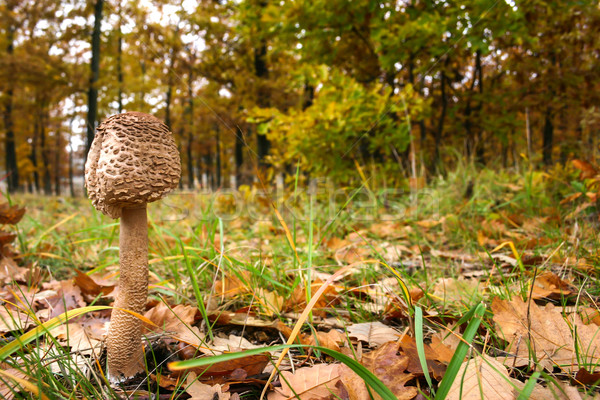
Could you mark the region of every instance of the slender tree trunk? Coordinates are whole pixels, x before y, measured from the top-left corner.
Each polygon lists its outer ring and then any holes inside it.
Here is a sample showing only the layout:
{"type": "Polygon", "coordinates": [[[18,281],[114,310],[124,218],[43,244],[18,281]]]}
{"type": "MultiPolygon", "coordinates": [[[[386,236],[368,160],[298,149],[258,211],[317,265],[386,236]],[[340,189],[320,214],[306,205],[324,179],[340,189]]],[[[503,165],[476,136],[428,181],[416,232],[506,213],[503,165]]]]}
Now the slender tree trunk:
{"type": "Polygon", "coordinates": [[[39,132],[40,132],[40,123],[39,118],[35,117],[34,120],[34,126],[33,135],[31,143],[31,149],[30,153],[29,158],[33,166],[33,172],[34,184],[36,193],[40,193],[40,182],[38,168],[37,152],[39,132]]]}
{"type": "Polygon", "coordinates": [[[54,180],[55,194],[59,197],[61,194],[61,170],[62,162],[61,164],[62,148],[62,144],[61,135],[60,131],[56,131],[56,139],[54,159],[54,180]]]}
{"type": "Polygon", "coordinates": [[[478,87],[479,97],[474,108],[474,114],[478,121],[475,132],[476,138],[475,158],[478,163],[485,164],[485,160],[484,155],[485,149],[481,126],[479,122],[481,119],[481,113],[483,102],[483,70],[481,60],[481,51],[477,50],[476,54],[475,67],[475,73],[478,77],[477,83],[478,87]]]}
{"type": "Polygon", "coordinates": [[[170,54],[171,52],[168,67],[168,79],[166,96],[165,115],[165,123],[170,130],[172,129],[171,124],[171,112],[170,114],[171,109],[172,95],[174,82],[173,81],[173,76],[172,69],[174,61],[174,53],[175,53],[174,49],[171,49],[170,54]]]}
{"type": "Polygon", "coordinates": [[[169,85],[166,94],[165,115],[165,123],[169,129],[170,130],[172,129],[171,125],[170,110],[171,106],[172,90],[172,82],[169,82],[169,85]]]}
{"type": "Polygon", "coordinates": [[[213,169],[214,171],[213,161],[210,152],[207,152],[204,156],[205,175],[206,175],[207,187],[210,187],[211,189],[215,189],[214,180],[214,176],[213,169]]]}
{"type": "Polygon", "coordinates": [[[118,112],[119,114],[123,112],[123,83],[124,81],[122,65],[122,44],[123,40],[122,29],[122,15],[121,2],[119,2],[118,15],[119,22],[118,25],[118,31],[117,62],[117,69],[118,91],[118,112]]]}
{"type": "MultiPolygon", "coordinates": [[[[258,97],[257,102],[259,107],[264,108],[269,106],[270,101],[268,92],[265,86],[265,82],[269,74],[268,68],[266,63],[267,47],[266,41],[263,39],[258,48],[254,49],[254,62],[255,74],[258,79],[258,97]]],[[[257,133],[257,153],[259,165],[264,168],[268,165],[266,158],[270,150],[271,143],[268,138],[264,135],[257,133]]]]}
{"type": "MultiPolygon", "coordinates": [[[[8,82],[9,86],[5,93],[3,119],[5,131],[5,166],[7,177],[7,188],[10,193],[15,192],[19,186],[19,174],[16,153],[15,137],[13,127],[13,98],[14,94],[13,89],[13,82],[10,78],[8,82]]],[[[14,54],[14,36],[15,28],[11,21],[7,29],[7,45],[6,52],[12,69],[13,62],[12,58],[14,54]]],[[[8,2],[8,9],[10,15],[14,6],[14,2],[8,2]]]]}
{"type": "Polygon", "coordinates": [[[42,105],[39,112],[40,124],[40,149],[42,158],[43,180],[44,193],[47,195],[52,195],[52,183],[50,171],[48,151],[46,140],[46,112],[45,110],[46,106],[42,105]]]}
{"type": "Polygon", "coordinates": [[[203,189],[207,189],[209,186],[209,165],[211,165],[207,163],[207,155],[203,156],[199,153],[196,160],[197,164],[196,168],[198,173],[200,183],[203,187],[203,189]],[[204,178],[207,180],[205,185],[204,178]]]}
{"type": "MultiPolygon", "coordinates": [[[[254,68],[258,83],[257,98],[257,105],[261,108],[265,108],[270,106],[270,95],[265,84],[269,75],[269,70],[266,62],[267,50],[267,43],[265,38],[262,38],[258,46],[254,48],[254,68]]],[[[269,153],[271,144],[266,135],[258,134],[257,130],[257,154],[259,167],[266,168],[268,165],[266,158],[269,153]]],[[[268,6],[268,1],[264,0],[259,0],[257,6],[263,10],[268,6]]],[[[262,27],[256,27],[259,29],[262,27]]]]}
{"type": "Polygon", "coordinates": [[[147,69],[145,59],[145,53],[142,47],[142,53],[140,63],[140,67],[142,75],[141,78],[142,86],[141,84],[142,89],[138,92],[138,97],[139,109],[144,112],[146,111],[145,102],[145,97],[144,95],[145,93],[143,89],[145,86],[146,71],[147,69]]]}
{"type": "Polygon", "coordinates": [[[186,149],[187,160],[188,180],[188,188],[193,190],[194,186],[195,173],[193,163],[193,136],[192,132],[189,132],[188,135],[186,149]]]}
{"type": "Polygon", "coordinates": [[[532,137],[531,132],[530,117],[529,108],[527,107],[525,108],[526,118],[526,131],[527,151],[527,155],[529,160],[531,160],[532,154],[532,137]]]}
{"type": "MultiPolygon", "coordinates": [[[[437,128],[435,132],[435,144],[434,151],[433,164],[434,168],[439,166],[440,160],[440,153],[439,149],[443,135],[443,131],[445,118],[447,110],[446,84],[447,78],[443,69],[441,72],[441,93],[440,97],[441,105],[441,109],[437,128]]],[[[445,65],[449,64],[447,58],[445,65]]]]}
{"type": "MultiPolygon", "coordinates": [[[[420,94],[418,95],[422,95],[422,90],[424,83],[423,79],[421,79],[419,86],[415,86],[414,65],[414,55],[410,54],[409,58],[408,73],[409,77],[409,81],[413,87],[420,94]]],[[[419,145],[421,152],[424,147],[424,145],[426,138],[426,134],[425,123],[423,119],[417,120],[420,132],[419,145]]]]}
{"type": "Polygon", "coordinates": [[[72,126],[74,118],[72,118],[70,124],[69,144],[68,163],[68,170],[69,188],[71,197],[76,197],[74,186],[74,171],[73,165],[74,157],[73,152],[74,154],[72,143],[72,126]]]}
{"type": "Polygon", "coordinates": [[[220,140],[220,130],[218,124],[215,128],[216,132],[216,184],[219,189],[222,185],[221,174],[221,161],[220,140]]]}
{"type": "Polygon", "coordinates": [[[546,107],[545,117],[543,131],[543,160],[544,164],[549,165],[553,164],[552,163],[553,134],[554,129],[552,120],[553,118],[553,111],[551,106],[546,107]]]}
{"type": "Polygon", "coordinates": [[[314,101],[314,94],[315,90],[314,86],[307,82],[305,82],[303,96],[302,110],[304,111],[312,105],[314,101]]]}
{"type": "Polygon", "coordinates": [[[186,147],[187,158],[188,180],[188,189],[194,189],[194,181],[195,177],[193,163],[193,149],[194,127],[194,102],[192,86],[194,77],[193,72],[193,66],[194,58],[190,47],[190,61],[188,73],[188,105],[187,109],[188,121],[187,148],[186,147]]]}
{"type": "Polygon", "coordinates": [[[238,124],[237,129],[237,133],[235,139],[235,150],[234,154],[235,162],[235,170],[236,184],[238,188],[243,182],[242,172],[243,164],[243,152],[244,144],[243,137],[244,133],[238,124]]]}
{"type": "Polygon", "coordinates": [[[480,127],[476,124],[473,123],[473,118],[478,119],[480,114],[481,106],[481,99],[477,99],[473,108],[472,102],[475,91],[475,86],[477,85],[479,94],[483,94],[482,82],[481,54],[479,50],[475,53],[475,62],[471,84],[467,96],[467,102],[464,113],[465,119],[464,124],[466,136],[465,145],[465,152],[468,158],[473,158],[478,162],[484,162],[483,157],[480,127]]]}
{"type": "MultiPolygon", "coordinates": [[[[183,190],[184,186],[183,181],[183,179],[180,179],[179,182],[179,189],[182,190],[183,190]]],[[[179,154],[182,154],[182,148],[181,143],[178,143],[177,146],[179,154]]]]}
{"type": "MultiPolygon", "coordinates": [[[[171,131],[172,128],[171,123],[171,110],[172,98],[174,83],[174,74],[173,69],[175,62],[175,58],[177,54],[177,50],[174,42],[169,51],[169,57],[167,66],[168,70],[167,71],[168,77],[166,97],[165,123],[171,131]]],[[[177,40],[179,29],[177,28],[174,33],[173,40],[177,40]]]]}
{"type": "Polygon", "coordinates": [[[92,34],[91,45],[92,48],[91,69],[88,92],[87,137],[86,150],[84,158],[87,160],[87,155],[91,146],[95,133],[97,114],[97,101],[98,93],[97,84],[99,76],[100,42],[103,0],[96,0],[94,11],[94,26],[92,34]]]}

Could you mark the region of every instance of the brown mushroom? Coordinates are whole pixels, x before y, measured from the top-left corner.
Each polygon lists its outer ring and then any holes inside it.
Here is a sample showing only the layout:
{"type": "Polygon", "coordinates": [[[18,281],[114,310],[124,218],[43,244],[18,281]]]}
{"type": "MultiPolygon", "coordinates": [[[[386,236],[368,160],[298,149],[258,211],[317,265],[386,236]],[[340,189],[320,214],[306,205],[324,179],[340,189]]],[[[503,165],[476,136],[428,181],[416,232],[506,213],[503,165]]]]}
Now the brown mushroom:
{"type": "Polygon", "coordinates": [[[147,298],[148,282],[148,238],[146,204],[160,199],[177,186],[181,174],[180,157],[171,132],[165,124],[153,116],[138,112],[128,112],[110,117],[99,125],[89,152],[85,168],[85,182],[88,194],[95,208],[114,219],[120,218],[119,258],[120,266],[119,293],[115,301],[107,341],[108,358],[107,367],[109,380],[114,383],[128,379],[143,371],[143,348],[141,338],[141,321],[123,309],[143,314],[147,298]]]}

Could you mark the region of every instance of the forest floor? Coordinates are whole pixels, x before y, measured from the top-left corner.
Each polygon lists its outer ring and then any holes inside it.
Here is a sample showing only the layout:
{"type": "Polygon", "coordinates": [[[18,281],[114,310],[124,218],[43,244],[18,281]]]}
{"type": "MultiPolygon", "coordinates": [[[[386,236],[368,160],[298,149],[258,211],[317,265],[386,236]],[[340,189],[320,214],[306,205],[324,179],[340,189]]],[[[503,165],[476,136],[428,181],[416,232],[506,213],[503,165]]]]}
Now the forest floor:
{"type": "Polygon", "coordinates": [[[104,342],[118,276],[118,223],[95,211],[88,200],[20,195],[10,198],[13,207],[0,207],[2,258],[0,272],[0,363],[0,398],[77,398],[202,399],[259,398],[264,387],[269,400],[300,399],[444,399],[571,399],[600,398],[600,333],[598,233],[598,174],[593,166],[577,163],[547,172],[527,171],[519,174],[461,169],[419,191],[374,189],[374,181],[357,188],[335,188],[324,183],[312,191],[296,188],[266,196],[259,188],[211,193],[177,192],[149,207],[150,284],[145,323],[147,375],[115,388],[106,383],[104,342]]]}

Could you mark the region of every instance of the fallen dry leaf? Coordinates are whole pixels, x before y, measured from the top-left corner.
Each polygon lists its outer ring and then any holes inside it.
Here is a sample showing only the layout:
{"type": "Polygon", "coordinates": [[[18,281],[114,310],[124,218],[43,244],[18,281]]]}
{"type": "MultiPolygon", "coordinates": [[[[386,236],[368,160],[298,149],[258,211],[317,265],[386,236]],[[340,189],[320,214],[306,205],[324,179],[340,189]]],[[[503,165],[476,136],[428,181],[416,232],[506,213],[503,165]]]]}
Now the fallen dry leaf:
{"type": "MultiPolygon", "coordinates": [[[[382,381],[394,394],[398,400],[409,400],[414,398],[418,393],[417,387],[405,386],[406,383],[414,378],[413,374],[406,372],[409,364],[409,357],[405,355],[399,355],[398,352],[399,345],[394,342],[388,342],[378,349],[363,355],[360,362],[364,366],[382,381]]],[[[340,365],[340,377],[350,399],[355,400],[369,400],[370,396],[364,381],[346,365],[340,365]]],[[[382,399],[378,394],[372,393],[376,400],[382,399]]]]}
{"type": "MultiPolygon", "coordinates": [[[[441,337],[444,332],[442,331],[442,335],[432,335],[430,347],[434,351],[436,355],[436,359],[441,362],[446,364],[450,363],[455,351],[456,347],[460,341],[460,339],[456,338],[456,343],[454,349],[444,343],[441,337]]],[[[448,339],[445,340],[448,341],[448,339]]]]}
{"type": "MultiPolygon", "coordinates": [[[[144,316],[164,331],[171,332],[178,332],[182,331],[182,325],[193,325],[198,311],[197,307],[182,305],[177,305],[173,307],[169,307],[163,303],[159,303],[159,304],[147,311],[144,316]]],[[[156,327],[146,326],[147,329],[151,330],[156,330],[156,327]]]]}
{"type": "MultiPolygon", "coordinates": [[[[6,400],[11,400],[15,398],[16,394],[21,392],[20,385],[11,379],[2,378],[0,381],[0,398],[6,400]]],[[[23,380],[30,377],[21,371],[14,368],[9,367],[3,363],[1,366],[7,377],[12,377],[23,380]]]]}
{"type": "Polygon", "coordinates": [[[600,372],[595,373],[591,373],[584,368],[582,368],[576,373],[575,378],[575,380],[580,383],[588,385],[595,384],[597,384],[600,380],[600,372]]]}
{"type": "Polygon", "coordinates": [[[372,224],[369,228],[369,231],[375,235],[380,238],[393,239],[397,239],[402,237],[406,237],[406,232],[402,230],[402,226],[400,223],[391,221],[383,221],[381,222],[372,224]]]}
{"type": "Polygon", "coordinates": [[[347,246],[352,243],[350,243],[350,241],[336,237],[331,238],[325,242],[325,246],[330,250],[335,252],[336,251],[341,248],[347,246]]]}
{"type": "Polygon", "coordinates": [[[0,224],[9,224],[13,225],[18,223],[22,218],[26,212],[26,208],[21,208],[16,205],[10,206],[9,203],[2,203],[0,206],[0,224]]]}
{"type": "Polygon", "coordinates": [[[0,308],[0,333],[5,333],[13,331],[25,331],[32,326],[36,325],[36,321],[29,315],[19,310],[11,308],[5,306],[0,308]]]}
{"type": "MultiPolygon", "coordinates": [[[[423,375],[423,372],[418,354],[416,342],[414,338],[405,334],[400,341],[400,345],[403,353],[408,357],[409,361],[407,369],[410,372],[416,375],[423,375]]],[[[446,370],[446,366],[441,363],[438,355],[428,344],[424,344],[425,356],[429,373],[433,375],[435,379],[441,380],[442,377],[446,370]]]]}
{"type": "Polygon", "coordinates": [[[237,275],[233,273],[228,275],[222,280],[216,281],[215,286],[214,295],[218,297],[222,297],[227,299],[232,298],[241,294],[253,292],[250,283],[251,273],[248,271],[242,271],[237,275]]]}
{"type": "Polygon", "coordinates": [[[335,254],[335,258],[336,262],[340,265],[353,264],[368,259],[372,251],[369,248],[355,245],[351,245],[338,249],[335,254]]]}
{"type": "MultiPolygon", "coordinates": [[[[324,317],[326,313],[322,308],[327,308],[339,303],[341,301],[338,297],[338,290],[334,285],[329,285],[325,290],[313,308],[313,315],[324,317]]],[[[304,287],[300,285],[298,285],[290,296],[284,301],[283,310],[287,311],[302,312],[306,306],[306,291],[304,287]]],[[[311,283],[311,293],[315,293],[320,289],[324,282],[320,280],[316,280],[311,283]]]]}
{"type": "Polygon", "coordinates": [[[431,219],[425,220],[416,221],[415,224],[423,228],[428,229],[435,227],[443,223],[445,219],[446,218],[441,218],[443,219],[435,220],[431,219]]]}
{"type": "Polygon", "coordinates": [[[316,332],[316,339],[314,335],[309,335],[304,339],[302,340],[303,344],[312,345],[316,345],[320,346],[336,351],[340,352],[340,345],[346,341],[346,336],[342,333],[334,329],[327,332],[320,331],[316,332]]]}
{"type": "Polygon", "coordinates": [[[458,302],[468,304],[473,304],[481,299],[483,292],[484,285],[476,279],[467,279],[461,278],[457,279],[453,278],[440,278],[434,287],[432,294],[445,303],[452,302],[458,302]]]}
{"type": "Polygon", "coordinates": [[[600,328],[594,324],[585,326],[580,316],[575,313],[563,317],[561,309],[551,304],[541,307],[533,302],[525,303],[520,297],[515,297],[510,301],[495,297],[492,303],[493,319],[502,338],[510,343],[505,351],[515,356],[506,356],[505,365],[510,366],[523,366],[532,364],[530,352],[533,352],[540,365],[551,371],[553,367],[557,366],[569,373],[574,373],[581,368],[585,368],[594,372],[600,360],[600,328]],[[576,336],[572,333],[576,329],[576,336]]]}
{"type": "MultiPolygon", "coordinates": [[[[317,345],[331,349],[336,351],[340,351],[340,344],[346,341],[346,336],[335,329],[331,329],[329,332],[317,331],[316,334],[316,339],[314,334],[305,334],[299,333],[296,340],[303,345],[317,345]]],[[[292,329],[280,321],[277,321],[277,328],[286,339],[289,339],[292,332],[292,329]]]]}
{"type": "Polygon", "coordinates": [[[600,311],[594,308],[588,307],[586,308],[580,308],[579,311],[583,321],[586,325],[592,323],[593,323],[600,326],[600,311]]]}
{"type": "MultiPolygon", "coordinates": [[[[497,359],[484,355],[479,355],[464,362],[458,372],[456,379],[453,383],[446,399],[451,400],[511,400],[517,398],[525,386],[525,383],[510,377],[507,368],[497,359]]],[[[528,398],[532,400],[582,400],[575,387],[563,385],[557,387],[553,385],[547,387],[537,384],[528,398]]]]}
{"type": "Polygon", "coordinates": [[[23,267],[19,267],[12,258],[5,257],[0,258],[0,283],[5,284],[5,285],[14,282],[27,283],[28,279],[30,276],[29,269],[23,267]]]}
{"type": "Polygon", "coordinates": [[[571,162],[574,167],[580,171],[579,179],[582,180],[591,178],[598,174],[597,170],[592,164],[585,160],[573,159],[571,162]]]}
{"type": "Polygon", "coordinates": [[[83,298],[80,288],[76,286],[72,280],[64,281],[53,281],[43,284],[44,291],[36,294],[35,299],[35,304],[44,309],[36,311],[36,315],[42,320],[48,320],[70,310],[86,306],[86,303],[83,298]]]}
{"type": "Polygon", "coordinates": [[[81,271],[77,269],[76,271],[77,275],[74,279],[74,283],[79,287],[84,295],[88,295],[94,297],[98,296],[100,294],[107,295],[114,291],[115,285],[105,285],[97,283],[94,279],[81,271]]]}
{"type": "Polygon", "coordinates": [[[402,335],[399,331],[380,322],[370,322],[368,323],[364,323],[354,324],[347,327],[348,332],[350,337],[366,342],[370,346],[374,348],[378,347],[388,342],[397,340],[402,335]]]}
{"type": "Polygon", "coordinates": [[[509,377],[507,369],[502,363],[488,356],[474,358],[466,361],[462,364],[446,398],[449,400],[502,400],[515,399],[517,395],[515,389],[509,381],[509,377]]]}
{"type": "Polygon", "coordinates": [[[15,233],[9,232],[2,230],[0,230],[0,248],[3,248],[5,244],[6,245],[11,243],[17,236],[15,233]]]}
{"type": "Polygon", "coordinates": [[[567,296],[572,293],[571,286],[569,283],[561,279],[555,274],[553,272],[547,271],[536,277],[531,293],[532,299],[543,299],[541,298],[559,299],[564,296],[567,296]]]}
{"type": "Polygon", "coordinates": [[[255,300],[261,305],[261,309],[264,314],[269,317],[280,314],[283,307],[284,302],[284,298],[276,293],[277,292],[267,290],[262,288],[256,290],[256,295],[255,300]]]}
{"type": "Polygon", "coordinates": [[[154,307],[147,311],[144,316],[151,321],[154,325],[144,324],[146,330],[152,332],[157,332],[168,333],[174,339],[197,348],[205,344],[204,339],[205,335],[200,332],[199,328],[193,325],[198,314],[198,308],[184,305],[177,305],[170,308],[165,303],[159,303],[154,307]]]}
{"type": "Polygon", "coordinates": [[[303,400],[316,400],[333,399],[341,394],[338,384],[340,377],[339,364],[319,364],[312,367],[305,367],[299,368],[293,373],[286,371],[282,372],[280,377],[281,387],[276,389],[268,395],[268,400],[286,400],[292,398],[303,400]]]}
{"type": "Polygon", "coordinates": [[[258,348],[265,347],[265,345],[257,345],[253,344],[245,338],[238,336],[230,334],[227,338],[215,337],[213,341],[210,345],[210,348],[206,350],[206,354],[215,354],[215,352],[230,352],[244,350],[254,349],[258,348]]]}
{"type": "MultiPolygon", "coordinates": [[[[197,374],[199,380],[212,383],[224,383],[231,380],[241,380],[247,377],[260,374],[271,360],[270,353],[266,352],[261,354],[251,355],[245,357],[227,361],[215,363],[208,366],[204,366],[186,369],[197,374]]],[[[185,371],[171,371],[172,376],[180,376],[185,371]]]]}
{"type": "Polygon", "coordinates": [[[190,372],[187,378],[186,382],[186,386],[185,391],[191,396],[189,400],[228,400],[232,397],[230,393],[223,393],[221,385],[217,384],[211,386],[198,381],[194,372],[190,372]]]}
{"type": "Polygon", "coordinates": [[[59,326],[52,331],[52,335],[62,344],[71,348],[71,351],[77,352],[84,355],[89,355],[93,354],[97,356],[100,354],[102,347],[102,338],[94,338],[92,333],[79,323],[67,323],[59,326]]]}

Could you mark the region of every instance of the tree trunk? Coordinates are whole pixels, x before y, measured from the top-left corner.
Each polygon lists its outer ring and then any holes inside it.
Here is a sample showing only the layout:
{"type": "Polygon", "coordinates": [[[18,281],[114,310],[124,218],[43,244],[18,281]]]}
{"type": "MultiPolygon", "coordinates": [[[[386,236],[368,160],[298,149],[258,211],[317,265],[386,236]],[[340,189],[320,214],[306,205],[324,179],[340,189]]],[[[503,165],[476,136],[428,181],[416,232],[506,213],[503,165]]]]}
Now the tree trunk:
{"type": "Polygon", "coordinates": [[[481,121],[481,113],[483,102],[483,71],[481,61],[481,51],[478,49],[476,53],[475,72],[478,76],[477,84],[478,86],[479,97],[474,108],[474,113],[476,118],[478,122],[475,133],[476,137],[476,141],[475,158],[478,163],[485,164],[484,152],[485,150],[480,121],[481,121]]]}
{"type": "Polygon", "coordinates": [[[221,177],[221,161],[220,140],[220,130],[218,124],[215,128],[216,132],[216,184],[218,188],[220,188],[222,184],[221,177]]]}
{"type": "Polygon", "coordinates": [[[119,2],[118,15],[119,22],[118,25],[118,33],[117,62],[117,69],[118,91],[118,112],[120,115],[123,111],[123,81],[124,83],[122,64],[122,44],[123,40],[122,29],[122,15],[121,2],[119,2]]]}
{"type": "Polygon", "coordinates": [[[29,158],[33,166],[34,185],[36,193],[40,193],[40,182],[38,169],[37,154],[38,139],[39,135],[40,127],[40,123],[39,118],[35,117],[34,120],[34,126],[33,135],[31,143],[31,150],[29,156],[29,158]]]}
{"type": "Polygon", "coordinates": [[[194,102],[192,86],[194,77],[193,72],[193,66],[194,58],[190,46],[190,60],[188,74],[188,105],[187,109],[188,121],[187,148],[186,147],[187,159],[188,181],[188,189],[194,189],[194,179],[195,177],[193,163],[193,149],[194,127],[194,102]]]}
{"type": "Polygon", "coordinates": [[[214,170],[212,157],[211,156],[210,152],[207,152],[204,156],[204,162],[207,187],[212,188],[210,189],[215,189],[214,180],[214,175],[213,170],[214,170]]]}
{"type": "MultiPolygon", "coordinates": [[[[440,153],[439,149],[443,134],[444,123],[447,110],[446,83],[447,80],[444,69],[439,73],[441,73],[441,92],[440,96],[441,106],[440,116],[439,116],[437,129],[436,129],[434,134],[435,144],[434,151],[433,164],[434,168],[438,168],[440,161],[440,153]]],[[[448,58],[446,58],[446,63],[445,61],[444,66],[448,66],[448,58]]]]}
{"type": "Polygon", "coordinates": [[[99,76],[100,41],[103,3],[104,0],[96,0],[94,11],[94,25],[91,42],[92,53],[91,64],[91,70],[88,92],[87,136],[86,149],[84,157],[84,161],[87,160],[87,155],[91,146],[95,133],[97,114],[97,100],[98,94],[97,83],[99,76]]]}
{"type": "Polygon", "coordinates": [[[235,170],[236,184],[238,188],[242,183],[243,178],[242,174],[243,162],[243,151],[244,145],[243,136],[244,134],[241,128],[237,124],[237,133],[235,139],[235,150],[234,154],[235,162],[235,170]]]}
{"type": "MultiPolygon", "coordinates": [[[[180,190],[183,190],[184,186],[183,181],[183,179],[180,179],[178,185],[180,190]]],[[[181,143],[178,143],[177,146],[179,154],[182,154],[182,148],[181,143]]]]}
{"type": "Polygon", "coordinates": [[[61,158],[62,154],[61,149],[62,144],[61,135],[60,131],[56,131],[56,139],[54,159],[54,180],[55,194],[60,197],[61,193],[61,165],[62,167],[61,158]]]}
{"type": "Polygon", "coordinates": [[[71,197],[76,197],[74,186],[74,172],[73,163],[74,159],[73,152],[74,154],[72,143],[72,129],[73,119],[72,117],[70,124],[71,129],[70,130],[69,139],[68,170],[69,188],[71,197]]]}
{"type": "MultiPolygon", "coordinates": [[[[257,103],[259,107],[264,108],[269,107],[269,94],[265,86],[265,82],[268,77],[269,71],[266,63],[267,47],[266,41],[262,39],[259,47],[254,49],[254,62],[255,74],[258,79],[258,84],[257,103]]],[[[264,135],[257,133],[257,153],[259,166],[264,167],[268,165],[266,158],[270,150],[271,143],[268,138],[264,135]]]]}
{"type": "Polygon", "coordinates": [[[479,94],[483,94],[482,81],[482,77],[481,54],[479,50],[475,54],[475,62],[471,84],[467,96],[467,102],[464,113],[465,117],[464,124],[466,136],[465,145],[465,153],[469,159],[473,158],[477,162],[483,162],[483,149],[481,141],[481,130],[477,123],[473,124],[473,119],[479,119],[481,108],[481,98],[476,101],[475,107],[472,106],[472,102],[475,91],[475,86],[477,85],[479,94]]]}
{"type": "Polygon", "coordinates": [[[40,148],[42,159],[43,181],[43,186],[45,195],[52,195],[52,183],[50,171],[48,151],[46,140],[46,113],[45,108],[46,108],[43,104],[39,112],[40,124],[40,148]]]}
{"type": "MultiPolygon", "coordinates": [[[[13,81],[9,79],[8,84],[9,86],[5,93],[5,97],[3,117],[5,132],[5,166],[7,177],[7,188],[10,193],[15,192],[19,186],[19,176],[16,153],[15,139],[13,125],[13,81]]],[[[12,58],[14,54],[14,36],[15,28],[10,17],[9,19],[11,22],[6,29],[7,33],[7,55],[12,69],[13,62],[12,58]]],[[[10,1],[7,5],[9,15],[12,14],[14,3],[10,1]]]]}
{"type": "Polygon", "coordinates": [[[147,66],[146,67],[145,56],[144,47],[142,47],[142,53],[140,61],[140,67],[142,75],[141,78],[141,83],[142,81],[141,88],[142,88],[138,93],[138,101],[139,105],[138,106],[140,110],[140,111],[144,112],[146,111],[145,102],[145,93],[143,89],[145,86],[145,82],[147,66]]]}
{"type": "Polygon", "coordinates": [[[553,114],[552,107],[548,106],[545,113],[545,119],[543,131],[543,160],[544,164],[548,165],[552,164],[553,133],[554,128],[552,120],[553,114]]]}
{"type": "Polygon", "coordinates": [[[173,42],[169,51],[169,57],[167,67],[168,80],[167,85],[166,102],[165,119],[165,123],[172,131],[171,120],[171,112],[172,96],[174,84],[174,74],[173,70],[175,62],[175,58],[177,54],[177,50],[175,45],[179,32],[179,28],[177,27],[172,38],[173,42]]]}

